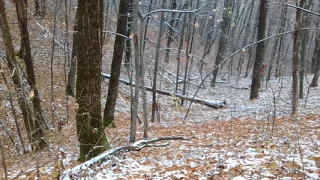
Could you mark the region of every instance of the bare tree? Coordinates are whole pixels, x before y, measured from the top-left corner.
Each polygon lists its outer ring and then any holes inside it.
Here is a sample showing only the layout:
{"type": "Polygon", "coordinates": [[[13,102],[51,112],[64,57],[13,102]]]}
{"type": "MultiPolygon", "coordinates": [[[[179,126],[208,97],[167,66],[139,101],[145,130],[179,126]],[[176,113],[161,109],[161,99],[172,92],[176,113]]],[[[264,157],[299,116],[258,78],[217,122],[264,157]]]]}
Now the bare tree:
{"type": "Polygon", "coordinates": [[[314,74],[311,85],[309,86],[313,87],[317,87],[318,86],[318,82],[320,74],[320,32],[318,29],[317,33],[316,40],[315,44],[314,55],[312,59],[315,63],[314,62],[315,67],[314,70],[314,74]]]}
{"type": "MultiPolygon", "coordinates": [[[[301,27],[301,9],[297,9],[296,12],[296,20],[295,25],[294,40],[293,49],[292,68],[292,75],[293,79],[292,86],[292,114],[296,114],[297,112],[298,101],[299,91],[298,87],[299,75],[300,62],[299,57],[299,44],[301,33],[300,35],[301,27]]],[[[302,8],[304,6],[305,0],[301,0],[298,6],[302,8]]]]}
{"type": "MultiPolygon", "coordinates": [[[[165,52],[166,52],[165,57],[165,61],[168,62],[169,62],[169,58],[171,43],[174,39],[175,29],[174,25],[175,23],[175,18],[176,14],[177,13],[173,12],[171,14],[171,19],[168,21],[170,22],[168,38],[167,42],[167,46],[165,52]]],[[[175,0],[171,0],[171,5],[170,9],[175,10],[177,7],[177,1],[175,0]]]]}
{"type": "Polygon", "coordinates": [[[79,30],[78,35],[78,41],[87,43],[78,43],[77,75],[76,86],[76,99],[78,104],[77,115],[76,113],[77,131],[78,138],[80,145],[80,150],[79,161],[83,161],[91,158],[111,147],[110,146],[105,136],[101,113],[101,80],[100,80],[102,68],[102,48],[103,10],[103,0],[78,0],[78,26],[79,30]]]}
{"type": "MultiPolygon", "coordinates": [[[[264,60],[265,48],[265,42],[260,42],[259,44],[258,42],[256,49],[256,53],[254,65],[252,81],[250,95],[250,99],[253,99],[258,97],[258,89],[259,91],[261,85],[261,81],[263,74],[262,72],[264,64],[263,65],[264,60]]],[[[268,10],[266,6],[267,4],[267,0],[261,0],[260,3],[259,23],[258,24],[258,34],[257,41],[261,40],[265,38],[266,22],[267,16],[267,12],[268,10]]]]}
{"type": "MultiPolygon", "coordinates": [[[[299,97],[301,100],[304,96],[304,80],[306,63],[308,56],[307,51],[308,53],[308,48],[310,48],[309,46],[307,49],[307,42],[308,44],[310,34],[309,31],[302,31],[301,36],[301,49],[300,47],[301,55],[301,65],[299,73],[299,97]]],[[[310,26],[311,22],[311,18],[309,13],[308,15],[306,12],[303,12],[302,23],[303,21],[302,28],[306,28],[310,26]]],[[[305,9],[309,9],[312,7],[313,1],[314,0],[310,0],[306,2],[305,9]]]]}
{"type": "Polygon", "coordinates": [[[73,39],[72,50],[70,68],[68,74],[68,78],[67,82],[66,91],[67,95],[74,96],[75,81],[77,60],[78,41],[78,18],[79,20],[78,14],[79,14],[77,10],[75,17],[75,21],[73,29],[74,30],[73,39]]]}
{"type": "Polygon", "coordinates": [[[125,41],[126,39],[122,36],[120,35],[124,35],[126,34],[128,15],[128,4],[129,6],[131,0],[120,0],[119,5],[118,21],[117,28],[117,34],[115,39],[113,55],[111,67],[111,79],[110,77],[108,92],[106,104],[104,110],[104,115],[103,120],[105,128],[106,127],[115,127],[114,119],[114,115],[117,97],[119,82],[120,75],[121,69],[121,65],[123,57],[123,53],[125,46],[125,41]]]}
{"type": "Polygon", "coordinates": [[[226,42],[228,34],[229,25],[231,20],[232,14],[232,0],[228,0],[224,1],[224,6],[223,19],[221,23],[220,30],[219,45],[217,55],[215,62],[215,69],[213,73],[213,78],[211,82],[211,86],[214,87],[216,82],[216,80],[219,70],[220,63],[221,63],[223,59],[226,46],[226,42]]]}
{"type": "Polygon", "coordinates": [[[33,106],[36,118],[44,127],[49,128],[49,126],[43,113],[42,107],[41,106],[41,102],[36,84],[35,74],[34,72],[33,61],[31,53],[31,49],[29,36],[27,20],[27,2],[28,1],[25,0],[21,1],[15,1],[16,9],[18,16],[19,26],[21,34],[21,41],[23,42],[25,54],[23,57],[26,68],[27,78],[27,80],[33,95],[32,98],[33,106]]]}
{"type": "Polygon", "coordinates": [[[140,86],[141,80],[141,68],[140,64],[141,50],[141,45],[140,40],[141,36],[139,39],[140,34],[138,32],[139,11],[139,0],[133,0],[133,13],[132,32],[134,45],[134,49],[135,53],[134,52],[135,76],[135,82],[136,82],[134,90],[134,96],[132,97],[131,104],[131,115],[130,132],[130,136],[129,141],[131,142],[135,142],[136,138],[136,127],[138,111],[139,101],[140,86]]]}
{"type": "MultiPolygon", "coordinates": [[[[153,79],[152,90],[152,109],[151,122],[154,122],[155,120],[156,113],[157,109],[156,98],[157,82],[157,78],[159,63],[160,48],[161,44],[161,40],[164,30],[163,23],[164,25],[164,12],[161,12],[160,21],[160,26],[158,36],[157,38],[156,53],[154,67],[153,79]]],[[[166,4],[166,0],[163,0],[162,3],[162,9],[165,9],[166,4]]]]}

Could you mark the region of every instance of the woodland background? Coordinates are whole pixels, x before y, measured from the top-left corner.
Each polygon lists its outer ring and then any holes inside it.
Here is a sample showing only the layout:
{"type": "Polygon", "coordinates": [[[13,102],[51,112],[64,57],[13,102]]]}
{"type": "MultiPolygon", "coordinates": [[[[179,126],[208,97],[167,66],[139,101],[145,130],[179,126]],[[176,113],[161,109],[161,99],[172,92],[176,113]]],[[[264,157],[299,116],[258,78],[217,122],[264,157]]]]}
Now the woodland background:
{"type": "Polygon", "coordinates": [[[319,111],[320,101],[318,82],[320,67],[320,3],[314,0],[194,0],[142,0],[38,0],[32,1],[0,0],[0,26],[1,30],[0,47],[1,69],[0,92],[0,128],[1,162],[0,177],[6,179],[78,179],[82,177],[90,179],[289,179],[318,179],[320,172],[320,127],[319,111]]]}

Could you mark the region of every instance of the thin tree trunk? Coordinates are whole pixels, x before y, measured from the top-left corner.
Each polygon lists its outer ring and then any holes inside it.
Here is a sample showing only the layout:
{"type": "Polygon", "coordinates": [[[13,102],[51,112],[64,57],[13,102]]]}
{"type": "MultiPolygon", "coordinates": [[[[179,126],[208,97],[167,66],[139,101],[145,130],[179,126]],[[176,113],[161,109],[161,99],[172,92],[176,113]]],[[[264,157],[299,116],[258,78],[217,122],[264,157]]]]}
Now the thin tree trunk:
{"type": "MultiPolygon", "coordinates": [[[[153,87],[152,96],[152,109],[151,122],[154,122],[155,120],[156,112],[157,108],[156,99],[157,79],[158,70],[159,64],[159,59],[161,43],[161,40],[164,28],[163,29],[164,19],[164,12],[161,12],[160,23],[160,27],[158,35],[157,43],[156,48],[155,63],[154,67],[153,80],[152,89],[153,87]]],[[[165,9],[166,1],[167,0],[163,0],[162,5],[162,9],[165,9]]]]}
{"type": "Polygon", "coordinates": [[[231,0],[228,0],[223,3],[225,3],[224,5],[223,20],[221,23],[220,35],[219,40],[219,45],[217,55],[215,62],[215,69],[213,72],[213,78],[211,82],[211,86],[215,88],[215,84],[216,80],[219,70],[219,66],[223,59],[228,33],[228,27],[230,23],[232,14],[232,8],[231,0]]]}
{"type": "MultiPolygon", "coordinates": [[[[307,54],[306,55],[307,49],[307,43],[309,39],[309,32],[307,31],[302,31],[301,38],[302,38],[301,43],[301,64],[300,62],[301,66],[299,72],[299,98],[302,99],[303,99],[304,95],[304,82],[305,70],[307,54]]],[[[310,26],[310,17],[308,14],[304,13],[303,14],[302,20],[304,23],[302,24],[302,28],[305,28],[310,26]]],[[[312,0],[309,0],[306,4],[305,9],[309,9],[310,7],[310,3],[312,3],[312,0]]]]}
{"type": "MultiPolygon", "coordinates": [[[[256,54],[254,64],[253,74],[251,87],[250,98],[250,99],[254,99],[258,97],[258,91],[261,85],[261,80],[263,76],[263,72],[262,74],[264,63],[263,65],[264,60],[265,50],[265,42],[261,42],[257,44],[256,50],[256,54]]],[[[266,6],[267,4],[267,0],[261,0],[260,3],[260,10],[258,28],[258,34],[257,39],[258,41],[265,38],[265,33],[267,16],[267,12],[268,10],[266,6]]]]}
{"type": "MultiPolygon", "coordinates": [[[[141,84],[143,103],[143,137],[144,139],[148,139],[148,114],[147,103],[147,99],[145,83],[145,73],[144,50],[141,45],[140,46],[140,60],[141,78],[141,84]]],[[[141,31],[140,32],[140,37],[143,37],[145,33],[144,30],[147,30],[145,29],[141,31]]],[[[140,43],[141,44],[144,44],[144,39],[140,38],[140,43]]],[[[144,27],[144,21],[141,21],[141,27],[144,27]]]]}
{"type": "Polygon", "coordinates": [[[75,18],[74,27],[73,26],[74,31],[73,36],[73,41],[72,48],[71,61],[70,68],[68,74],[68,80],[66,90],[67,95],[73,96],[74,97],[75,92],[74,94],[76,76],[77,56],[78,44],[78,32],[79,28],[78,27],[78,23],[79,15],[78,10],[77,10],[75,18]]]}
{"type": "MultiPolygon", "coordinates": [[[[131,39],[126,39],[125,54],[125,64],[128,70],[128,72],[129,74],[132,66],[131,57],[131,39]]],[[[129,15],[127,21],[127,29],[126,33],[127,37],[129,37],[132,31],[132,20],[133,14],[132,16],[133,8],[132,0],[130,0],[128,4],[127,3],[128,8],[127,11],[129,15]]]]}
{"type": "Polygon", "coordinates": [[[140,62],[140,51],[141,45],[139,41],[138,26],[139,15],[138,17],[139,9],[139,0],[134,0],[133,3],[133,20],[132,31],[134,44],[135,52],[135,70],[136,68],[135,76],[135,80],[136,84],[134,93],[134,97],[132,97],[131,119],[130,128],[130,136],[129,140],[131,143],[136,141],[136,126],[138,111],[139,100],[140,86],[141,79],[140,62]]]}
{"type": "MultiPolygon", "coordinates": [[[[169,58],[170,52],[171,42],[173,41],[175,29],[174,30],[175,26],[174,28],[175,20],[174,20],[176,13],[174,12],[172,12],[171,16],[169,31],[166,50],[165,53],[166,51],[165,58],[165,62],[169,62],[169,58]]],[[[173,10],[177,8],[177,4],[176,0],[172,0],[171,4],[171,8],[169,8],[173,10]]]]}
{"type": "Polygon", "coordinates": [[[43,113],[42,107],[41,106],[41,102],[36,84],[36,81],[34,71],[33,62],[31,52],[30,42],[28,29],[27,22],[27,14],[26,10],[27,4],[25,0],[23,1],[16,1],[16,9],[18,14],[19,28],[21,29],[22,35],[21,33],[21,38],[25,47],[25,53],[24,60],[26,68],[27,78],[28,83],[30,87],[31,91],[33,91],[34,96],[32,98],[33,106],[36,118],[41,124],[43,126],[48,129],[50,127],[49,126],[43,113]]]}
{"type": "MultiPolygon", "coordinates": [[[[104,116],[103,120],[104,124],[104,127],[115,127],[114,118],[115,109],[118,91],[119,81],[121,69],[121,65],[123,57],[123,54],[125,46],[125,40],[124,36],[116,35],[114,46],[114,50],[113,55],[111,67],[111,79],[110,77],[108,92],[106,104],[104,110],[104,116]]],[[[125,35],[126,34],[127,22],[128,16],[127,18],[128,11],[127,13],[128,5],[130,0],[120,0],[119,5],[118,23],[117,26],[117,34],[125,35]]]]}
{"type": "MultiPolygon", "coordinates": [[[[181,62],[181,51],[183,46],[184,40],[185,29],[187,22],[186,24],[187,17],[185,13],[183,16],[182,29],[180,33],[179,43],[177,56],[176,60],[177,58],[177,67],[176,82],[175,93],[178,93],[179,81],[180,68],[181,62]]],[[[188,7],[187,6],[187,4],[186,2],[184,6],[188,7]]]]}
{"type": "Polygon", "coordinates": [[[315,62],[315,67],[313,71],[314,71],[314,75],[310,86],[312,87],[316,87],[318,86],[318,82],[320,74],[320,32],[318,29],[317,33],[315,45],[314,54],[312,60],[313,61],[315,62]]]}
{"type": "MultiPolygon", "coordinates": [[[[292,86],[292,114],[296,114],[297,112],[298,100],[299,92],[298,88],[299,72],[300,65],[299,56],[299,44],[301,33],[300,35],[301,23],[301,11],[302,10],[298,9],[296,11],[296,20],[295,25],[294,40],[293,49],[292,68],[292,75],[293,79],[292,86]]],[[[305,0],[301,0],[299,6],[300,7],[302,8],[304,6],[305,0]]]]}
{"type": "MultiPolygon", "coordinates": [[[[186,94],[187,82],[188,71],[189,69],[190,58],[189,54],[191,54],[191,50],[190,47],[192,47],[192,44],[191,35],[193,35],[192,32],[194,32],[194,21],[192,24],[192,15],[190,12],[188,15],[188,24],[186,25],[190,25],[187,27],[191,30],[190,31],[187,35],[186,42],[187,40],[186,51],[186,64],[184,74],[183,84],[182,95],[184,95],[186,94]],[[188,50],[190,49],[190,51],[188,50]]],[[[192,7],[192,2],[187,1],[188,5],[188,8],[191,9],[192,7]]],[[[184,104],[184,100],[182,100],[181,103],[182,106],[184,104]]]]}

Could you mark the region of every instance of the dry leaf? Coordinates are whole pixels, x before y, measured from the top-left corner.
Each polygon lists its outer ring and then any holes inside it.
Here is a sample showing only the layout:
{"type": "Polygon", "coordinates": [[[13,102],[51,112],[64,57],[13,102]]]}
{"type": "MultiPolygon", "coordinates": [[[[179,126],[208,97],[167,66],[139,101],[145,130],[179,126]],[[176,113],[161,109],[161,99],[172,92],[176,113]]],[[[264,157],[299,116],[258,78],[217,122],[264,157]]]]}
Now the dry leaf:
{"type": "Polygon", "coordinates": [[[284,166],[288,168],[290,168],[299,169],[300,167],[297,163],[293,161],[290,161],[284,164],[284,166]]]}
{"type": "Polygon", "coordinates": [[[0,117],[3,118],[6,116],[6,109],[4,105],[3,105],[1,106],[0,107],[0,117]]]}
{"type": "Polygon", "coordinates": [[[32,89],[29,93],[29,99],[33,99],[34,95],[34,91],[32,89]]]}
{"type": "Polygon", "coordinates": [[[272,162],[268,167],[268,169],[273,170],[278,168],[278,164],[276,162],[272,162]]]}
{"type": "Polygon", "coordinates": [[[130,40],[131,39],[134,37],[134,33],[131,32],[129,36],[130,40]]]}
{"type": "Polygon", "coordinates": [[[154,20],[158,20],[158,15],[154,15],[154,20]]]}

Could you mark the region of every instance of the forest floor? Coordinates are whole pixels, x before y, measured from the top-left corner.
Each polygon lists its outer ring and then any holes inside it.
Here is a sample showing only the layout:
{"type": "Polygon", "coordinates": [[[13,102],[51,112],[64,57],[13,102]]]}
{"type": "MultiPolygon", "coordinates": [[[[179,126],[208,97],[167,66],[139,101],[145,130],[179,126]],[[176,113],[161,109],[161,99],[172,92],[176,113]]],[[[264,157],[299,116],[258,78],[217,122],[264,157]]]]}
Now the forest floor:
{"type": "MultiPolygon", "coordinates": [[[[76,135],[75,108],[75,100],[70,97],[67,103],[65,92],[64,50],[57,46],[54,59],[54,86],[51,90],[50,74],[50,67],[52,39],[35,21],[52,32],[50,21],[31,19],[29,25],[38,86],[42,100],[42,104],[49,120],[55,126],[46,133],[46,140],[50,146],[45,150],[37,153],[30,152],[23,155],[18,155],[9,139],[4,132],[0,131],[1,148],[4,152],[4,162],[1,157],[0,178],[5,178],[3,164],[5,164],[8,172],[8,179],[53,179],[59,175],[63,179],[126,179],[264,179],[306,179],[315,180],[320,178],[320,88],[309,88],[311,75],[305,78],[304,98],[299,101],[299,112],[297,116],[290,116],[291,102],[291,77],[271,78],[267,89],[264,83],[257,100],[249,100],[251,79],[228,74],[220,79],[215,88],[209,87],[210,82],[206,81],[206,88],[200,89],[196,97],[212,101],[227,101],[227,108],[215,109],[193,103],[185,120],[188,104],[181,106],[176,104],[174,96],[158,96],[159,116],[159,121],[149,124],[149,139],[164,137],[184,137],[190,140],[183,140],[161,141],[151,147],[146,147],[138,151],[128,151],[116,153],[104,161],[94,164],[89,167],[83,166],[76,161],[78,154],[78,143],[76,135]],[[52,89],[55,111],[52,117],[51,110],[51,91],[52,89]],[[65,122],[60,131],[57,126],[60,120],[65,122]],[[76,171],[81,166],[82,172],[76,171]]],[[[105,129],[111,144],[114,148],[128,145],[130,118],[130,87],[121,84],[119,90],[116,111],[116,129],[105,129]]],[[[11,131],[13,137],[17,137],[9,103],[4,98],[3,103],[7,109],[4,126],[11,131]]],[[[112,46],[105,47],[104,62],[104,69],[107,74],[112,54],[112,46]]],[[[102,106],[104,106],[108,87],[108,80],[103,80],[102,106]]],[[[171,91],[175,88],[169,82],[162,78],[161,89],[171,91]]],[[[176,64],[172,62],[168,64],[162,63],[160,66],[174,73],[176,64]]],[[[142,140],[143,132],[142,125],[139,125],[137,131],[137,141],[142,140]]],[[[190,84],[187,95],[192,97],[197,89],[190,84]]],[[[14,39],[20,39],[16,24],[12,23],[15,27],[13,33],[14,39]]],[[[148,45],[146,57],[154,53],[154,47],[148,45]]],[[[150,113],[151,94],[147,92],[148,105],[150,113]]],[[[163,73],[168,78],[174,81],[173,77],[163,73]]],[[[195,65],[191,72],[197,72],[195,65]]],[[[199,78],[192,81],[199,84],[199,78]]],[[[57,28],[64,29],[63,24],[57,28]]],[[[141,110],[138,115],[143,117],[141,110]]],[[[127,78],[123,72],[123,78],[127,78]]],[[[24,128],[22,133],[26,134],[24,128]]]]}
{"type": "MultiPolygon", "coordinates": [[[[179,140],[158,142],[158,147],[146,147],[139,151],[121,152],[114,154],[104,161],[88,167],[82,166],[82,172],[75,170],[64,175],[62,179],[78,179],[82,177],[93,179],[246,179],[320,179],[320,100],[318,88],[306,89],[307,101],[303,100],[299,105],[299,115],[290,117],[290,78],[283,78],[281,82],[275,79],[270,81],[269,88],[262,88],[259,99],[253,100],[247,99],[250,89],[234,87],[246,87],[250,80],[242,78],[238,84],[230,78],[230,82],[221,83],[214,89],[202,89],[197,97],[204,98],[208,100],[227,100],[228,108],[214,109],[196,104],[192,104],[188,118],[183,120],[188,106],[182,106],[174,104],[174,97],[166,96],[159,96],[159,122],[149,124],[149,139],[164,137],[181,137],[190,138],[190,140],[179,140]],[[277,96],[275,106],[272,98],[276,91],[277,96]]],[[[48,132],[46,138],[50,145],[48,149],[36,154],[30,153],[25,155],[17,156],[12,146],[7,142],[5,157],[9,179],[32,179],[39,176],[43,179],[50,179],[78,165],[76,161],[78,154],[78,145],[76,134],[74,101],[71,97],[69,104],[69,122],[64,125],[60,132],[55,128],[48,132]]],[[[126,85],[120,85],[119,97],[116,109],[116,129],[105,129],[111,143],[114,148],[127,145],[130,125],[130,92],[126,85]]],[[[57,107],[56,116],[61,118],[65,113],[65,107],[63,91],[63,77],[61,77],[61,86],[56,87],[55,103],[57,107]]],[[[49,82],[44,79],[40,78],[45,87],[43,93],[50,93],[49,82]]],[[[143,132],[142,125],[138,125],[137,140],[142,140],[143,132]]],[[[49,96],[45,96],[44,102],[49,102],[49,96]]],[[[4,177],[3,170],[0,170],[0,177],[4,177]]],[[[105,88],[108,82],[103,82],[105,88]]],[[[44,108],[49,109],[46,103],[44,108]]],[[[148,100],[151,96],[148,92],[148,100]]]]}

